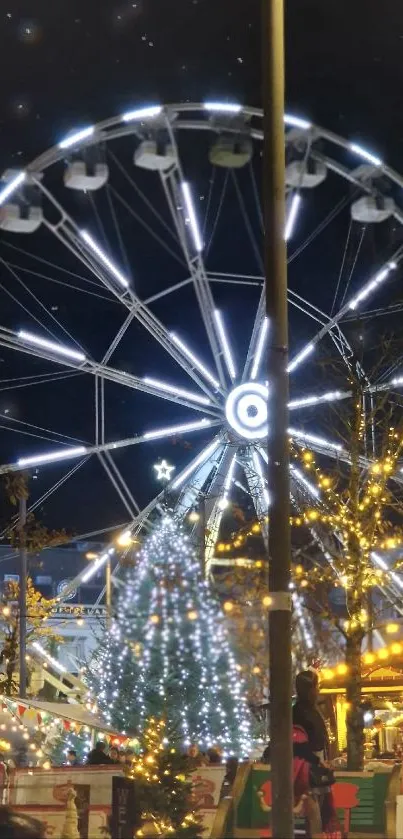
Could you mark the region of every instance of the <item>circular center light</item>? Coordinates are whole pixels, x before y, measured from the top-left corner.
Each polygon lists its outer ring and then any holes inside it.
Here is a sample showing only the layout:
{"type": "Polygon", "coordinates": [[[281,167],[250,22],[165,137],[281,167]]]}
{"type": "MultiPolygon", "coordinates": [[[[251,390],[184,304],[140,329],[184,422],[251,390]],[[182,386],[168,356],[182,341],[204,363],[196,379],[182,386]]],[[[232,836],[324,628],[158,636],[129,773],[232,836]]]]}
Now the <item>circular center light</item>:
{"type": "Polygon", "coordinates": [[[268,418],[267,411],[268,389],[263,385],[253,382],[248,382],[234,388],[229,395],[226,404],[225,411],[227,420],[232,429],[239,435],[247,439],[260,439],[268,435],[268,418]]]}

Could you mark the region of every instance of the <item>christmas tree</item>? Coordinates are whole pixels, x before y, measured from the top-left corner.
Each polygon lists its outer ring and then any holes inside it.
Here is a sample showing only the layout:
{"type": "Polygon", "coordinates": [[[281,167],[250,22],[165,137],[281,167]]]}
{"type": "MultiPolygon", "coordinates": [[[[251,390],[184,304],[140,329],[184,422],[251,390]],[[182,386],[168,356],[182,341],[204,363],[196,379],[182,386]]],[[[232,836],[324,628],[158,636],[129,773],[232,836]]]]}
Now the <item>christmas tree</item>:
{"type": "Polygon", "coordinates": [[[89,677],[91,689],[107,722],[113,727],[126,732],[142,732],[149,717],[165,718],[170,732],[174,732],[182,747],[197,743],[202,750],[217,745],[227,754],[247,755],[250,747],[249,716],[238,667],[228,641],[225,619],[202,574],[189,538],[181,524],[171,515],[166,514],[144,545],[136,567],[127,571],[126,582],[117,601],[116,615],[110,632],[91,665],[89,677]]]}
{"type": "Polygon", "coordinates": [[[142,820],[142,825],[135,835],[139,837],[172,836],[182,839],[196,839],[202,836],[201,821],[192,804],[192,786],[188,776],[188,758],[180,754],[168,743],[164,721],[151,718],[147,723],[143,739],[143,753],[134,759],[129,775],[134,780],[136,788],[136,797],[142,820]]]}

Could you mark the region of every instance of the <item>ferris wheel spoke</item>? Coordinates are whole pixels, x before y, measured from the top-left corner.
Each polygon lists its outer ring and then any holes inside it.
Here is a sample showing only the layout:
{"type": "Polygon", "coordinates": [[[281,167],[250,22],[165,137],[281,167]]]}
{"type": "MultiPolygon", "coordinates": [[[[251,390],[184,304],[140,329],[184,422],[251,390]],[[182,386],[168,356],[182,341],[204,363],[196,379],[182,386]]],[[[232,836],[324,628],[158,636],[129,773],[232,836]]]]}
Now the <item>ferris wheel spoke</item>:
{"type": "Polygon", "coordinates": [[[302,408],[316,406],[316,405],[339,401],[346,399],[352,396],[352,391],[329,391],[322,394],[311,394],[293,399],[287,404],[290,411],[302,408]]]}
{"type": "Polygon", "coordinates": [[[130,287],[129,280],[111,258],[96,241],[89,231],[80,229],[60,203],[38,178],[35,182],[60,214],[60,220],[56,225],[44,220],[48,229],[107,287],[147,330],[153,337],[194,381],[215,401],[214,395],[204,380],[198,373],[178,346],[172,342],[169,332],[130,287]]]}
{"type": "Polygon", "coordinates": [[[140,511],[140,509],[118,468],[112,458],[109,450],[102,451],[98,451],[97,454],[99,460],[117,494],[130,517],[135,517],[140,511]]]}
{"type": "MultiPolygon", "coordinates": [[[[215,306],[213,297],[202,255],[203,245],[201,230],[198,221],[190,186],[185,180],[179,162],[167,173],[160,172],[161,180],[178,236],[194,285],[195,292],[218,375],[222,388],[226,385],[222,359],[222,354],[214,316],[215,306]]],[[[171,132],[173,142],[176,143],[173,132],[171,132]]]]}
{"type": "Polygon", "coordinates": [[[268,519],[269,497],[267,486],[264,476],[263,469],[263,464],[256,449],[249,447],[245,452],[239,455],[239,459],[242,464],[250,494],[255,507],[257,517],[261,525],[262,534],[266,542],[268,538],[268,519]]]}
{"type": "Polygon", "coordinates": [[[214,557],[216,543],[218,539],[221,523],[225,510],[229,503],[228,498],[232,484],[236,463],[236,456],[228,443],[224,448],[220,457],[217,461],[215,471],[206,496],[205,505],[205,519],[207,523],[207,537],[205,541],[204,559],[205,565],[205,576],[209,577],[211,569],[211,564],[214,557]]]}
{"type": "Polygon", "coordinates": [[[17,334],[0,327],[0,345],[12,349],[68,367],[76,369],[79,373],[87,373],[101,378],[166,400],[216,417],[219,413],[210,401],[199,394],[186,391],[174,384],[170,385],[159,381],[136,377],[126,372],[92,361],[84,355],[63,345],[23,331],[17,334]]]}
{"type": "Polygon", "coordinates": [[[269,327],[269,322],[266,316],[266,302],[265,289],[263,288],[260,298],[256,314],[250,343],[248,349],[242,380],[244,381],[250,378],[255,379],[258,377],[259,370],[263,355],[269,327]]]}
{"type": "MultiPolygon", "coordinates": [[[[40,453],[20,458],[17,462],[0,466],[0,475],[10,471],[19,471],[37,466],[54,465],[68,459],[117,451],[117,450],[153,440],[175,437],[197,431],[202,431],[220,424],[220,420],[211,420],[205,418],[196,422],[189,422],[158,429],[153,429],[142,434],[118,440],[91,445],[71,446],[67,445],[62,449],[56,449],[46,453],[40,453]]],[[[175,481],[181,481],[180,475],[175,481]]]]}
{"type": "Polygon", "coordinates": [[[333,316],[327,325],[323,326],[321,330],[292,358],[289,364],[288,371],[291,373],[314,351],[316,346],[339,322],[348,311],[355,311],[360,307],[361,303],[375,293],[393,273],[397,268],[403,256],[403,249],[401,246],[395,253],[391,260],[386,261],[378,272],[362,286],[358,293],[354,295],[351,299],[344,304],[337,314],[333,316]]]}

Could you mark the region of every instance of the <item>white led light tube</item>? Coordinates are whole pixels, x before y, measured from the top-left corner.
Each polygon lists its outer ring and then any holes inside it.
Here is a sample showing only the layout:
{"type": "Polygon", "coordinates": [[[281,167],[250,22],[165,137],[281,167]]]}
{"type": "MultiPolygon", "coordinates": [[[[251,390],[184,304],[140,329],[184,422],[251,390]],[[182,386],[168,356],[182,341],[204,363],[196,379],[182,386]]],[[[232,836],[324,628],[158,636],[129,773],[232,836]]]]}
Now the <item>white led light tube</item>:
{"type": "Polygon", "coordinates": [[[123,114],[121,118],[124,122],[128,122],[138,120],[152,119],[160,115],[162,111],[162,106],[158,105],[153,106],[149,106],[131,110],[123,114]]]}
{"type": "Polygon", "coordinates": [[[299,469],[292,464],[290,464],[290,470],[292,474],[296,477],[298,481],[304,485],[312,495],[318,499],[320,497],[320,493],[319,489],[312,484],[299,469]]]}
{"type": "Polygon", "coordinates": [[[79,362],[86,362],[86,356],[82,353],[64,346],[63,345],[35,335],[24,330],[20,330],[18,333],[18,338],[23,341],[49,350],[63,356],[70,358],[79,362]]]}
{"type": "Polygon", "coordinates": [[[289,373],[295,370],[304,359],[314,351],[314,344],[310,343],[303,348],[300,352],[289,364],[287,370],[289,373]]]}
{"type": "Polygon", "coordinates": [[[256,379],[258,373],[267,334],[269,322],[267,317],[265,317],[262,323],[257,345],[256,351],[253,362],[251,373],[251,379],[254,380],[256,379]]]}
{"type": "Polygon", "coordinates": [[[269,494],[266,485],[265,479],[263,474],[262,465],[258,453],[254,450],[252,454],[253,461],[255,468],[257,474],[260,479],[262,485],[263,495],[267,506],[269,506],[270,502],[269,494]]]}
{"type": "Polygon", "coordinates": [[[304,431],[292,428],[288,428],[288,434],[292,437],[299,439],[305,440],[308,442],[332,449],[336,451],[342,451],[343,449],[342,445],[328,440],[319,436],[305,432],[304,431]]]}
{"type": "Polygon", "coordinates": [[[387,571],[389,570],[387,563],[376,553],[374,551],[371,555],[371,556],[373,560],[382,570],[387,571]]]}
{"type": "Polygon", "coordinates": [[[211,112],[217,112],[238,114],[242,109],[242,105],[235,103],[207,102],[206,102],[203,105],[204,109],[211,112]]]}
{"type": "Polygon", "coordinates": [[[144,383],[159,390],[179,396],[181,396],[194,402],[207,405],[211,404],[211,400],[207,397],[186,390],[150,377],[144,377],[143,379],[144,383]]]}
{"type": "Polygon", "coordinates": [[[360,302],[366,299],[373,290],[378,286],[385,281],[395,266],[396,264],[392,263],[377,274],[373,279],[369,281],[357,295],[352,299],[348,305],[350,309],[354,310],[360,302]]]}
{"type": "Polygon", "coordinates": [[[205,377],[214,387],[219,388],[219,383],[212,374],[187,346],[175,333],[170,333],[170,336],[174,342],[184,353],[194,365],[205,377]]]}
{"type": "Polygon", "coordinates": [[[2,206],[7,200],[19,187],[26,179],[26,172],[20,172],[7,183],[4,187],[0,189],[0,206],[2,206]]]}
{"type": "Polygon", "coordinates": [[[288,242],[293,234],[301,203],[301,197],[299,193],[295,193],[292,198],[291,203],[287,217],[284,236],[285,241],[288,242]]]}
{"type": "Polygon", "coordinates": [[[60,142],[59,141],[58,147],[61,149],[67,149],[77,145],[81,142],[87,139],[93,135],[95,130],[94,126],[89,126],[74,133],[69,135],[60,142]]]}
{"type": "Polygon", "coordinates": [[[220,342],[228,370],[232,380],[236,379],[236,370],[227,336],[225,330],[220,310],[215,309],[214,312],[214,317],[217,327],[220,342]]]}
{"type": "Polygon", "coordinates": [[[114,553],[114,549],[110,549],[93,562],[87,572],[82,576],[81,581],[83,583],[85,583],[94,576],[101,567],[105,564],[108,559],[110,555],[114,553]]]}
{"type": "Polygon", "coordinates": [[[55,452],[49,452],[45,454],[20,458],[17,462],[18,467],[32,466],[61,461],[73,457],[78,457],[85,454],[87,449],[84,445],[79,447],[73,447],[63,450],[55,452]]]}
{"type": "Polygon", "coordinates": [[[300,128],[304,130],[308,130],[312,127],[312,123],[302,118],[288,114],[284,114],[284,123],[288,126],[300,128]]]}
{"type": "Polygon", "coordinates": [[[350,143],[349,147],[351,151],[375,166],[378,167],[382,166],[383,164],[382,160],[356,143],[350,143]]]}
{"type": "Polygon", "coordinates": [[[211,425],[211,421],[207,419],[203,419],[198,421],[174,426],[147,432],[144,435],[144,439],[149,440],[174,435],[174,434],[198,430],[211,425]]]}
{"type": "Polygon", "coordinates": [[[185,203],[187,219],[189,223],[192,234],[195,249],[199,254],[203,248],[203,244],[197,219],[192,197],[189,184],[186,182],[181,182],[181,188],[185,203]]]}
{"type": "Polygon", "coordinates": [[[213,453],[220,443],[220,439],[217,439],[205,449],[201,452],[199,456],[176,478],[172,485],[172,489],[177,489],[197,467],[207,460],[209,456],[213,453]]]}
{"type": "Polygon", "coordinates": [[[288,404],[289,409],[293,409],[306,406],[315,405],[319,403],[326,402],[335,401],[341,398],[343,394],[339,391],[332,391],[319,395],[313,395],[305,397],[301,397],[300,399],[291,400],[288,404]]]}
{"type": "Polygon", "coordinates": [[[128,280],[126,278],[96,242],[90,234],[85,230],[81,230],[80,234],[82,238],[93,251],[99,259],[109,270],[115,278],[123,287],[128,288],[129,284],[128,280]]]}

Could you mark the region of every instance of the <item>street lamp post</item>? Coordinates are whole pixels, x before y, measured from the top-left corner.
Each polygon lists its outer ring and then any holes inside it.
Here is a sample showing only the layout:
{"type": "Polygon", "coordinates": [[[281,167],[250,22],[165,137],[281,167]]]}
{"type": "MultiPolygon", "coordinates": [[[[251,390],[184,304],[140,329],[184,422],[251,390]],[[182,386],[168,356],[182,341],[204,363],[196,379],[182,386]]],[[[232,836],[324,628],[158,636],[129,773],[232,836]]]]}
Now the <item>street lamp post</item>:
{"type": "Polygon", "coordinates": [[[27,561],[26,538],[26,496],[21,496],[19,502],[19,519],[18,523],[19,537],[20,571],[19,578],[19,693],[21,698],[26,698],[27,667],[26,664],[26,644],[27,622],[27,561]]]}
{"type": "Polygon", "coordinates": [[[285,147],[284,122],[284,0],[262,0],[262,59],[264,128],[263,179],[263,200],[265,231],[264,255],[265,267],[266,310],[269,321],[268,362],[269,399],[268,474],[270,496],[269,583],[271,602],[269,617],[271,766],[272,772],[272,836],[276,839],[293,839],[292,729],[291,610],[290,582],[291,554],[289,515],[289,453],[287,432],[288,424],[288,332],[286,247],[284,238],[285,224],[285,147]]]}
{"type": "Polygon", "coordinates": [[[111,564],[111,560],[109,556],[106,563],[105,578],[105,596],[106,604],[107,624],[110,628],[112,617],[112,583],[111,564]]]}

